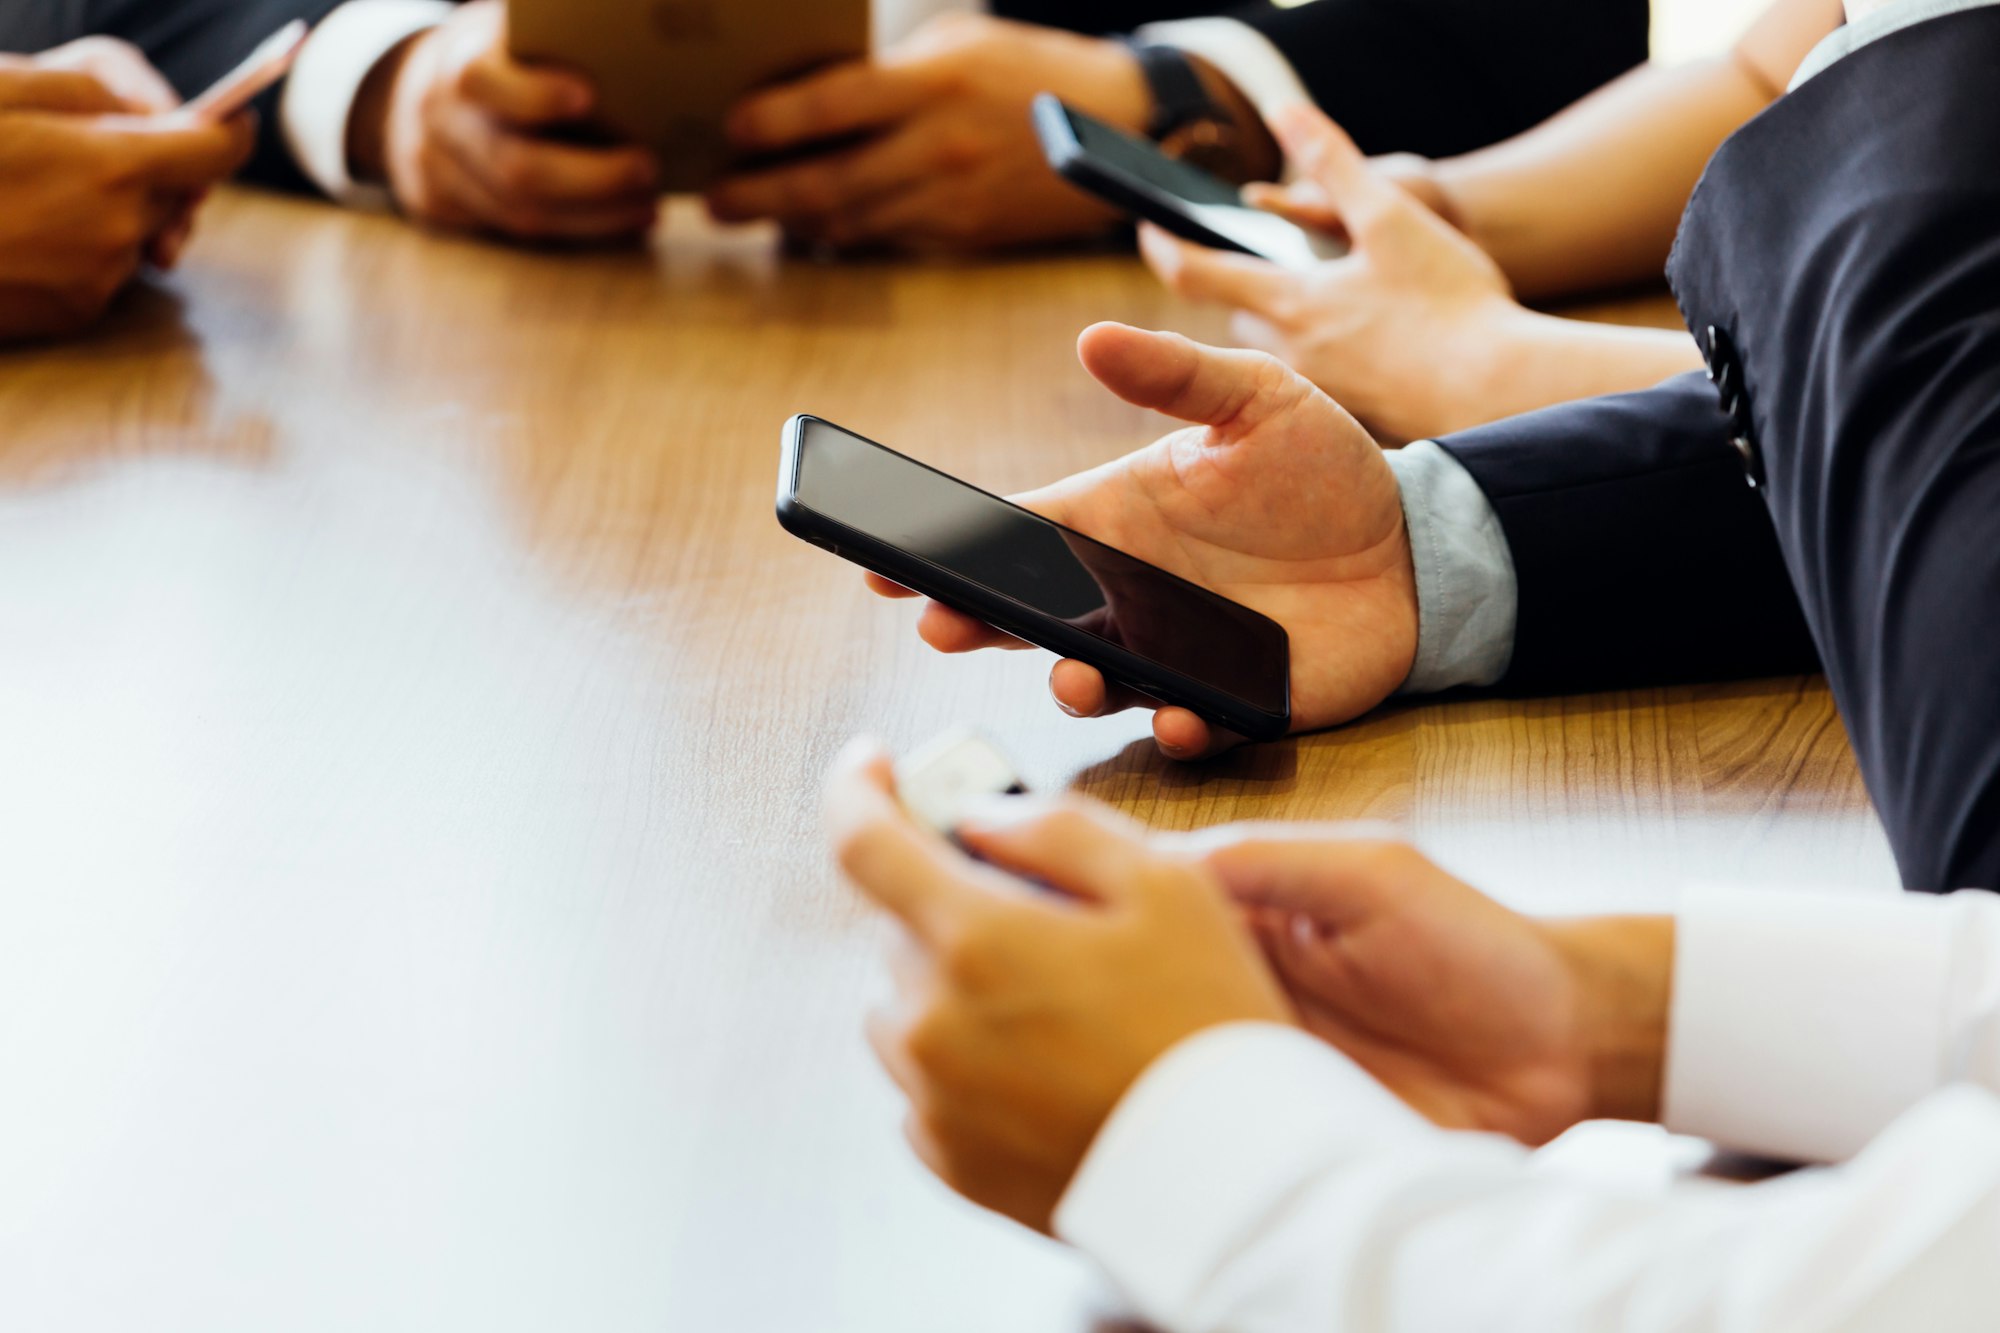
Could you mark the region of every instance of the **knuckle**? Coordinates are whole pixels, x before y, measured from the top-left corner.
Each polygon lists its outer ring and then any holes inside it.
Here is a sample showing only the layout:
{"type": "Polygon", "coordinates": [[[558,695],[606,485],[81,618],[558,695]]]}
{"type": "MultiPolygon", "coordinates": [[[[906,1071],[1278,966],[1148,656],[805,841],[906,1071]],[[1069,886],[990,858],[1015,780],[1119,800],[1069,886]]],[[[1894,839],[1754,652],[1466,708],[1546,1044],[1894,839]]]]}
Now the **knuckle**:
{"type": "Polygon", "coordinates": [[[933,1081],[950,1067],[955,1049],[952,1026],[940,1010],[933,1008],[913,1019],[902,1038],[903,1047],[912,1065],[933,1081]]]}
{"type": "Polygon", "coordinates": [[[537,174],[530,155],[517,144],[508,142],[495,149],[492,165],[493,177],[496,186],[504,194],[518,198],[532,194],[537,184],[537,174]]]}
{"type": "Polygon", "coordinates": [[[962,171],[977,165],[987,156],[986,136],[976,125],[960,124],[949,127],[940,138],[936,151],[936,161],[941,168],[952,171],[962,171]]]}

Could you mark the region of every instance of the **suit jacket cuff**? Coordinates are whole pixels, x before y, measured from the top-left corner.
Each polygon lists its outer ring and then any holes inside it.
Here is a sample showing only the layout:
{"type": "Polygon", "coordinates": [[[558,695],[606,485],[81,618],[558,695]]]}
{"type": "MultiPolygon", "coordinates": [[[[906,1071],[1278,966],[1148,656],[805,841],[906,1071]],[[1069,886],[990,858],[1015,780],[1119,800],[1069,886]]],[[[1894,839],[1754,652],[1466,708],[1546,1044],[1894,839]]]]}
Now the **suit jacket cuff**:
{"type": "Polygon", "coordinates": [[[378,63],[407,39],[444,21],[455,7],[446,0],[350,0],[325,18],[306,44],[287,83],[279,113],[285,137],[301,170],[320,190],[338,202],[355,207],[388,207],[388,191],[356,182],[349,173],[347,151],[349,118],[362,86],[378,63]]]}

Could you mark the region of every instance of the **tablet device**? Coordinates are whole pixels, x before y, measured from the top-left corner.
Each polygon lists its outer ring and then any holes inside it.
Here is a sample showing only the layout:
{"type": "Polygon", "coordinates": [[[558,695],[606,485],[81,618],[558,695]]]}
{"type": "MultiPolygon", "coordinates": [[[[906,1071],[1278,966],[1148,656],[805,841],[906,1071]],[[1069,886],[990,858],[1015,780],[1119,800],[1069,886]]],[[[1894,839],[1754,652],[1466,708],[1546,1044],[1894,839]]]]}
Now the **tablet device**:
{"type": "Polygon", "coordinates": [[[1067,106],[1053,94],[1038,96],[1033,108],[1036,129],[1051,167],[1064,179],[1136,219],[1148,221],[1181,238],[1213,248],[1254,255],[1295,271],[1347,254],[1349,248],[1337,238],[1305,229],[1272,213],[1246,205],[1237,186],[1169,156],[1151,142],[1131,136],[1067,106]]]}
{"type": "Polygon", "coordinates": [[[518,60],[566,65],[592,78],[599,93],[598,111],[589,129],[614,139],[642,144],[658,153],[667,192],[702,191],[721,175],[732,158],[723,137],[724,116],[747,93],[835,62],[864,57],[869,52],[870,0],[508,0],[510,49],[518,60]]]}
{"type": "Polygon", "coordinates": [[[824,420],[800,415],[786,425],[776,512],[785,529],[805,541],[1028,642],[1097,667],[1109,682],[1184,707],[1251,740],[1274,740],[1290,730],[1290,644],[1284,627],[1261,613],[824,420]]]}

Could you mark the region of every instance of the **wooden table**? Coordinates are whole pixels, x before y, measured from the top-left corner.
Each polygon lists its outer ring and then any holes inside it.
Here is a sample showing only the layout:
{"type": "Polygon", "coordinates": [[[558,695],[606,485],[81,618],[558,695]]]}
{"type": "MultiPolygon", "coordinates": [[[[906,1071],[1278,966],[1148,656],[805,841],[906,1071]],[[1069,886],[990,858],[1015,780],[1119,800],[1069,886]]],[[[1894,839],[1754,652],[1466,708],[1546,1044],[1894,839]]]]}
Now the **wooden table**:
{"type": "Polygon", "coordinates": [[[520,254],[295,201],[221,198],[184,272],[81,345],[0,356],[0,1323],[12,1328],[264,1330],[1078,1330],[1106,1303],[1082,1265],[948,1197],[903,1150],[897,1101],[860,1040],[884,931],[833,878],[817,835],[816,784],[835,748],[861,730],[907,745],[964,720],[990,729],[1040,788],[1075,786],[1177,829],[1243,816],[1396,820],[1456,870],[1535,908],[1647,905],[1689,876],[1890,886],[1894,874],[1824,687],[1802,679],[1555,700],[1398,708],[1351,728],[1184,771],[1155,757],[1139,717],[1078,724],[1050,707],[1036,654],[941,660],[916,643],[909,608],[870,600],[852,570],[782,535],[771,516],[780,422],[811,409],[1003,491],[1044,481],[1140,445],[1163,427],[1098,390],[1073,361],[1074,334],[1107,316],[1220,336],[1215,315],[1176,308],[1128,257],[1068,256],[974,266],[821,266],[779,259],[763,235],[674,229],[654,256],[520,254]]]}

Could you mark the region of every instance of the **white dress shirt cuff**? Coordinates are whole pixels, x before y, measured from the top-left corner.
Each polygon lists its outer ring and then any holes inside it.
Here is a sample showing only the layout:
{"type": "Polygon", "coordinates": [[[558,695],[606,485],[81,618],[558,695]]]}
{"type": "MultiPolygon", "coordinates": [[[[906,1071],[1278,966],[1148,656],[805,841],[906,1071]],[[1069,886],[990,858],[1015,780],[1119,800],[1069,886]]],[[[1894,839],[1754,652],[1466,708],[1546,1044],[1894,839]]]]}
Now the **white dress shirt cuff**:
{"type": "Polygon", "coordinates": [[[1925,896],[1802,892],[1701,887],[1686,892],[1679,909],[1663,1113],[1667,1127],[1742,1151],[1793,1161],[1838,1161],[1848,1159],[1900,1115],[1954,1076],[1948,1035],[1958,904],[1925,896]]]}
{"type": "Polygon", "coordinates": [[[1416,659],[1401,694],[1430,694],[1461,686],[1487,686],[1501,680],[1511,662],[1518,618],[1519,584],[1505,532],[1490,501],[1466,468],[1435,442],[1420,441],[1385,455],[1398,481],[1417,582],[1419,637],[1416,659]]]}
{"type": "Polygon", "coordinates": [[[1224,18],[1202,18],[1149,24],[1133,33],[1138,40],[1173,47],[1207,62],[1229,80],[1267,123],[1276,111],[1290,104],[1314,100],[1295,70],[1276,45],[1257,30],[1237,20],[1224,18]]]}
{"type": "Polygon", "coordinates": [[[390,204],[387,190],[358,183],[349,174],[347,148],[349,117],[363,84],[380,61],[407,39],[444,21],[455,7],[446,0],[348,0],[321,22],[303,48],[287,82],[280,106],[280,121],[288,145],[302,172],[329,197],[348,206],[384,208],[390,204]]]}
{"type": "Polygon", "coordinates": [[[1202,1285],[1316,1175],[1349,1160],[1365,1158],[1388,1145],[1440,1133],[1332,1047],[1300,1031],[1276,1025],[1244,1024],[1213,1029],[1190,1038],[1157,1061],[1127,1093],[1092,1147],[1056,1213],[1056,1233],[1098,1262],[1140,1314],[1157,1321],[1187,1308],[1202,1285]]]}

